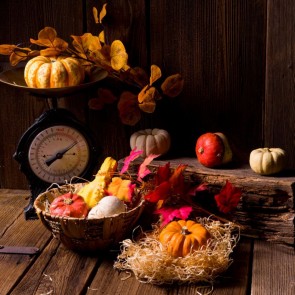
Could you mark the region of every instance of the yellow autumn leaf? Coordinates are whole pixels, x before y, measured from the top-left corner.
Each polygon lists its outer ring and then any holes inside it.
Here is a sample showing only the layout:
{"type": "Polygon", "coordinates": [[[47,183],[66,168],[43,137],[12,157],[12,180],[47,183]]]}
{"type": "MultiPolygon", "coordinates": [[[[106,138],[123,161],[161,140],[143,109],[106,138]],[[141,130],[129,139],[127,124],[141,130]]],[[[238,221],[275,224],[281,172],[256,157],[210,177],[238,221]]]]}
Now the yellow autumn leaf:
{"type": "Polygon", "coordinates": [[[138,95],[139,108],[143,111],[147,113],[152,113],[155,111],[156,103],[156,99],[159,99],[159,94],[156,88],[155,87],[151,87],[148,85],[145,87],[144,87],[138,95]]]}
{"type": "Polygon", "coordinates": [[[94,36],[90,33],[85,33],[81,36],[77,36],[73,35],[70,36],[74,39],[73,40],[72,44],[81,57],[86,58],[89,53],[91,52],[96,51],[101,49],[101,45],[98,37],[96,36],[94,36]]]}
{"type": "Polygon", "coordinates": [[[104,44],[105,42],[105,38],[104,29],[103,32],[102,30],[98,36],[100,42],[104,44]]]}
{"type": "Polygon", "coordinates": [[[160,78],[161,78],[162,75],[161,70],[158,66],[154,65],[151,65],[151,69],[150,84],[151,85],[160,78]]]}
{"type": "Polygon", "coordinates": [[[94,7],[92,8],[94,20],[96,24],[99,23],[98,15],[98,11],[96,7],[94,7]]]}
{"type": "Polygon", "coordinates": [[[26,60],[28,56],[28,52],[22,51],[16,51],[12,53],[9,58],[10,62],[11,65],[14,66],[18,64],[20,62],[26,60]]]}
{"type": "Polygon", "coordinates": [[[118,71],[126,65],[128,60],[128,55],[123,44],[120,40],[116,40],[112,42],[111,47],[110,53],[111,61],[111,65],[114,70],[118,71]]]}
{"type": "Polygon", "coordinates": [[[161,87],[162,90],[165,95],[170,97],[174,97],[178,96],[181,92],[183,88],[184,84],[184,80],[180,74],[177,74],[167,77],[165,80],[162,84],[161,87]]]}
{"type": "Polygon", "coordinates": [[[101,24],[104,17],[105,17],[107,13],[106,9],[107,3],[103,4],[103,6],[100,12],[99,17],[99,21],[101,24]]]}
{"type": "Polygon", "coordinates": [[[58,49],[51,47],[49,48],[45,48],[47,49],[40,50],[40,55],[43,56],[51,57],[60,55],[61,53],[62,52],[58,49]]]}

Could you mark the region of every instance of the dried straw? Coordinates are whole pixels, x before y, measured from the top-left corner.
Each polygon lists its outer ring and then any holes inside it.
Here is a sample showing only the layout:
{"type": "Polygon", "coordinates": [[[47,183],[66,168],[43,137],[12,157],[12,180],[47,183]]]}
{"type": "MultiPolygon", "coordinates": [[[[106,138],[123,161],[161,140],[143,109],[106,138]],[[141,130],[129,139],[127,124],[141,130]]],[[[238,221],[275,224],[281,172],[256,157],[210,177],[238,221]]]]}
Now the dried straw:
{"type": "Polygon", "coordinates": [[[170,255],[162,244],[157,239],[160,230],[157,225],[152,232],[148,233],[138,241],[134,241],[127,239],[122,242],[121,251],[115,262],[114,267],[119,270],[126,271],[132,271],[137,279],[143,283],[149,283],[157,285],[166,284],[171,284],[175,282],[182,283],[193,283],[204,282],[212,284],[216,277],[226,270],[232,262],[230,256],[239,239],[240,235],[239,230],[234,234],[232,233],[238,229],[235,224],[230,222],[225,224],[208,218],[196,219],[196,221],[204,225],[211,234],[211,238],[206,245],[183,258],[175,258],[170,255]]]}

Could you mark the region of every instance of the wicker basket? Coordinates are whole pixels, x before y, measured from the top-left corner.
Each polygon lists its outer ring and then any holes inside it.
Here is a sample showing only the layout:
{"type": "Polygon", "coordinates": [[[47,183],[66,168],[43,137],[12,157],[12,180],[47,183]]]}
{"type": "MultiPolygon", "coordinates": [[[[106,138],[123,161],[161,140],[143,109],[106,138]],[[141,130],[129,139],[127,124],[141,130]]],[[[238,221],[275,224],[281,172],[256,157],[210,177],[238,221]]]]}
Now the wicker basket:
{"type": "Polygon", "coordinates": [[[74,184],[72,185],[65,185],[58,188],[51,189],[39,195],[35,200],[34,204],[38,217],[47,228],[52,232],[53,236],[61,241],[67,248],[77,252],[82,252],[87,253],[94,252],[98,250],[107,250],[114,247],[128,235],[133,229],[144,208],[144,201],[140,200],[136,207],[125,212],[108,217],[96,219],[90,219],[63,217],[53,216],[48,213],[48,209],[51,202],[58,196],[70,191],[70,189],[77,191],[84,185],[82,184],[74,184]]]}

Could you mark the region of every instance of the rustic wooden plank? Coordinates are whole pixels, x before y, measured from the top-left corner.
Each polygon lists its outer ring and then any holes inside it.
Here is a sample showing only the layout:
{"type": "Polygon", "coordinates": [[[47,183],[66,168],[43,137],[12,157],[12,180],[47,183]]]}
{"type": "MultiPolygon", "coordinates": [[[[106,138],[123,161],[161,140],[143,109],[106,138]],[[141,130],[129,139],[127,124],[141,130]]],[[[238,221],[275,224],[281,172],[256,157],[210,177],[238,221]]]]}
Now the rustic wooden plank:
{"type": "MultiPolygon", "coordinates": [[[[25,221],[24,217],[20,215],[15,221],[5,232],[3,236],[0,239],[0,244],[8,246],[25,246],[36,247],[42,250],[52,237],[50,232],[43,226],[39,220],[31,221],[25,221]]],[[[0,254],[0,269],[1,273],[5,273],[5,276],[0,276],[0,283],[2,290],[3,294],[7,294],[24,274],[30,266],[35,260],[36,256],[33,257],[33,258],[28,255],[8,254],[0,254]]],[[[0,217],[1,220],[1,214],[0,217]]]]}
{"type": "MultiPolygon", "coordinates": [[[[57,239],[52,239],[48,245],[44,249],[28,270],[27,270],[22,278],[15,288],[10,293],[16,295],[21,294],[28,295],[35,294],[35,290],[37,289],[40,281],[46,279],[51,283],[50,279],[44,270],[53,256],[54,256],[60,243],[57,239]]],[[[51,289],[51,285],[47,286],[49,290],[45,289],[47,285],[43,284],[42,286],[44,287],[41,293],[44,294],[48,293],[51,289]]]]}
{"type": "Polygon", "coordinates": [[[240,152],[243,160],[247,160],[247,152],[254,146],[259,146],[262,141],[262,113],[264,86],[264,61],[266,6],[267,1],[182,1],[172,0],[162,1],[152,0],[150,12],[151,26],[150,30],[151,40],[151,62],[164,67],[164,73],[171,73],[180,71],[185,81],[185,87],[180,97],[174,100],[169,100],[169,110],[166,104],[161,113],[162,119],[168,130],[172,135],[172,147],[175,157],[194,155],[195,142],[199,135],[209,131],[213,132],[222,131],[229,136],[240,152]]]}
{"type": "Polygon", "coordinates": [[[279,295],[283,294],[286,295],[293,295],[295,292],[295,256],[294,249],[288,248],[283,246],[262,241],[255,241],[253,255],[252,283],[251,288],[251,295],[262,295],[266,294],[279,295]]]}
{"type": "MultiPolygon", "coordinates": [[[[38,287],[35,289],[36,294],[46,294],[46,292],[51,292],[54,294],[86,294],[88,284],[94,271],[96,271],[101,259],[95,256],[84,256],[66,249],[62,244],[56,252],[48,264],[43,270],[43,276],[39,278],[38,283],[33,283],[38,287]]],[[[32,270],[36,271],[39,267],[34,265],[32,270]]],[[[39,265],[44,267],[43,262],[39,265]]]]}
{"type": "Polygon", "coordinates": [[[294,40],[294,30],[295,22],[294,18],[295,8],[295,4],[293,0],[279,1],[272,0],[268,1],[267,10],[268,17],[267,20],[267,36],[266,59],[267,66],[266,70],[265,107],[265,123],[264,127],[265,141],[265,146],[274,147],[280,147],[286,150],[287,154],[289,167],[294,167],[295,163],[294,140],[293,136],[295,129],[295,124],[293,119],[295,115],[294,100],[294,93],[295,89],[294,78],[294,66],[295,60],[293,38],[294,40]]]}
{"type": "Polygon", "coordinates": [[[28,204],[28,200],[27,200],[30,195],[28,191],[22,190],[18,190],[0,189],[0,206],[1,208],[5,208],[5,210],[1,210],[0,217],[1,215],[0,222],[0,237],[3,235],[7,228],[9,228],[14,221],[23,213],[23,208],[28,204]]]}

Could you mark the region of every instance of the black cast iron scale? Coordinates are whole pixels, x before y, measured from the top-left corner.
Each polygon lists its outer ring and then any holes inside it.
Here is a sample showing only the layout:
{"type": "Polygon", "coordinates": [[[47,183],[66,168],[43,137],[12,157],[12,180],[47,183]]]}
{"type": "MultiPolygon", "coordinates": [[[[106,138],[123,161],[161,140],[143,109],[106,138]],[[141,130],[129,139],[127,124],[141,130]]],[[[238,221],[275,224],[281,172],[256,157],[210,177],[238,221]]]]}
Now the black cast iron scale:
{"type": "Polygon", "coordinates": [[[63,184],[67,182],[78,182],[82,179],[91,179],[97,161],[98,151],[95,142],[89,129],[83,124],[69,111],[62,108],[58,108],[58,99],[77,92],[89,87],[93,86],[106,77],[106,73],[102,71],[95,76],[94,80],[77,86],[60,88],[44,89],[28,88],[25,83],[23,76],[23,67],[0,73],[0,81],[15,87],[28,91],[36,96],[45,98],[51,100],[51,108],[43,113],[25,132],[21,137],[14,155],[14,159],[18,161],[20,165],[20,169],[25,175],[27,179],[31,193],[30,201],[24,212],[26,220],[37,218],[33,205],[34,201],[39,194],[49,188],[52,183],[63,184]]]}

